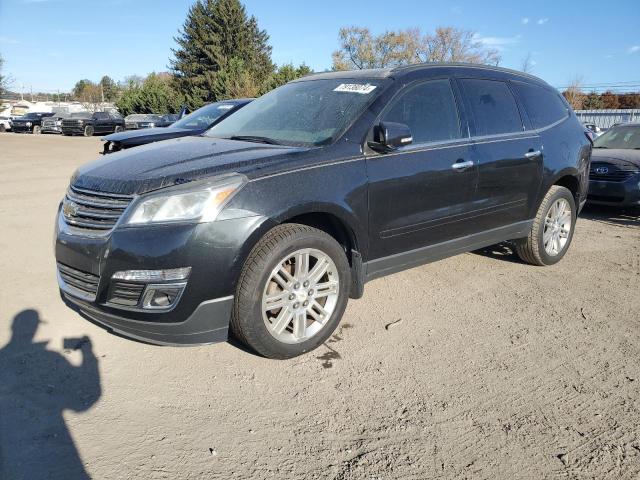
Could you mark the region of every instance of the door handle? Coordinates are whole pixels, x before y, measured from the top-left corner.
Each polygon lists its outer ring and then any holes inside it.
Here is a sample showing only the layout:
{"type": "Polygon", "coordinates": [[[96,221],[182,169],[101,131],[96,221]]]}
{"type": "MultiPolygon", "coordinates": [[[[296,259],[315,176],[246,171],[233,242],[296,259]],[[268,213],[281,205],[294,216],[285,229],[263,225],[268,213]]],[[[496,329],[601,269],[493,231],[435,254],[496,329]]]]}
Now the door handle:
{"type": "Polygon", "coordinates": [[[452,164],[451,168],[457,171],[461,171],[471,167],[474,166],[474,162],[470,160],[466,161],[457,161],[456,163],[452,164]]]}
{"type": "Polygon", "coordinates": [[[537,151],[529,151],[524,154],[524,157],[528,159],[532,159],[538,157],[542,155],[542,152],[539,150],[535,150],[537,151]]]}

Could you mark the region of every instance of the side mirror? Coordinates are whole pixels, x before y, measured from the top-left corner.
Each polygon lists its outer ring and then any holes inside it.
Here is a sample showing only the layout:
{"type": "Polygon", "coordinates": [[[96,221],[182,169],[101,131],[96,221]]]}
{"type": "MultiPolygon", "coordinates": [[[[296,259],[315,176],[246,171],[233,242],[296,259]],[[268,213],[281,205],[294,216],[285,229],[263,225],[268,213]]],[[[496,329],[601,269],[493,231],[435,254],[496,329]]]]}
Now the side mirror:
{"type": "Polygon", "coordinates": [[[374,128],[374,142],[369,142],[369,146],[374,150],[379,151],[391,151],[403,146],[411,144],[413,140],[410,128],[405,124],[393,122],[382,122],[374,128]]]}

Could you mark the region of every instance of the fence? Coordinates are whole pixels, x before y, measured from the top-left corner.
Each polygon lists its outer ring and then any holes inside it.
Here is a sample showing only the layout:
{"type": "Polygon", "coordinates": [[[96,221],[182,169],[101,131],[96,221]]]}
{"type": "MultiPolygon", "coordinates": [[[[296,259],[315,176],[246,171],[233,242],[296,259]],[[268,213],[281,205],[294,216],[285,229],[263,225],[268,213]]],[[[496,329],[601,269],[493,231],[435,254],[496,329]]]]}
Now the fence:
{"type": "Polygon", "coordinates": [[[615,124],[619,123],[634,122],[640,122],[640,109],[628,109],[606,110],[576,110],[575,112],[579,120],[584,123],[591,123],[601,128],[609,128],[615,124]]]}

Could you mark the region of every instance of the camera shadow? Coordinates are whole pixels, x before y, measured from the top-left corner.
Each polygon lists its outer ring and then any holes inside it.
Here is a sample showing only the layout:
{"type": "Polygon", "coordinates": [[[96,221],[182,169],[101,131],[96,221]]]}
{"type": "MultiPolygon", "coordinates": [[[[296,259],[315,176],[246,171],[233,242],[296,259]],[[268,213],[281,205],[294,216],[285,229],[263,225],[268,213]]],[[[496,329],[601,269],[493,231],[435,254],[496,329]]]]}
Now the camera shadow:
{"type": "Polygon", "coordinates": [[[102,395],[97,358],[93,353],[90,339],[86,337],[75,339],[65,339],[64,348],[82,352],[82,363],[78,366],[72,365],[63,354],[47,348],[47,342],[35,342],[34,337],[42,320],[36,310],[28,309],[20,312],[13,318],[11,340],[0,349],[0,478],[16,480],[27,479],[85,479],[89,478],[63,416],[64,411],[84,412],[90,409],[102,395]]]}

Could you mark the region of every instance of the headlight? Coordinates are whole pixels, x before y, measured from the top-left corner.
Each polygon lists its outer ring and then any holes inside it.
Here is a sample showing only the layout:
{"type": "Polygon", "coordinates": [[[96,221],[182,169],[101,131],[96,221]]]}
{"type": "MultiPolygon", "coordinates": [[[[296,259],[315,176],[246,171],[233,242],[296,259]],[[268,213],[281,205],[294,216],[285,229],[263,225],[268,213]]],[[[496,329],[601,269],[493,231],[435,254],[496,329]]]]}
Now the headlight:
{"type": "Polygon", "coordinates": [[[235,174],[223,176],[211,181],[191,183],[177,187],[141,198],[134,206],[124,223],[130,225],[187,221],[206,222],[212,222],[224,207],[247,181],[245,175],[235,174]]]}
{"type": "Polygon", "coordinates": [[[28,127],[31,127],[32,126],[32,122],[26,122],[26,124],[24,124],[28,127]]]}
{"type": "Polygon", "coordinates": [[[60,126],[62,125],[62,121],[56,121],[56,126],[60,126]]]}

